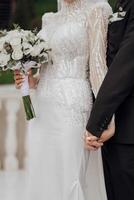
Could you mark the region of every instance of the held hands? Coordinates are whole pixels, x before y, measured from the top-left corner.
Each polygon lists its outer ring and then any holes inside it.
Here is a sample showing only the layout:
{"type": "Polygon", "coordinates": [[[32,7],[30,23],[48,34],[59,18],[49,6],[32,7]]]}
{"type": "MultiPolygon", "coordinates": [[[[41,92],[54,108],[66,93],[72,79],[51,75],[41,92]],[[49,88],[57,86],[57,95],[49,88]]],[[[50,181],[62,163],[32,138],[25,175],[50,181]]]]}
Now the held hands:
{"type": "Polygon", "coordinates": [[[87,131],[86,132],[84,138],[85,148],[88,150],[93,150],[94,151],[98,149],[103,146],[103,142],[99,141],[99,137],[98,139],[97,137],[92,135],[92,134],[87,131]]]}
{"type": "Polygon", "coordinates": [[[87,131],[86,132],[85,136],[84,137],[85,148],[89,150],[96,150],[103,146],[103,143],[107,141],[112,137],[113,137],[113,136],[115,132],[115,125],[113,122],[108,128],[108,129],[103,132],[100,138],[96,138],[98,137],[92,135],[92,134],[87,131]]]}

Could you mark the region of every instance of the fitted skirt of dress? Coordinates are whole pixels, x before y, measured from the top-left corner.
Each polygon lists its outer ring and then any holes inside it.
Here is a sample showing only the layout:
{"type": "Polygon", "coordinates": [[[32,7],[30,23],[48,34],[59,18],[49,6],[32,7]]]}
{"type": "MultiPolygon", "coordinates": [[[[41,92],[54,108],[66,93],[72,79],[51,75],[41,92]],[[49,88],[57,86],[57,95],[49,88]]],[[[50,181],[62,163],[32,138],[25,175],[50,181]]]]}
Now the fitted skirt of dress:
{"type": "Polygon", "coordinates": [[[59,104],[57,104],[51,99],[46,98],[39,102],[37,109],[37,118],[30,122],[29,126],[28,135],[28,160],[27,173],[28,171],[27,180],[27,192],[26,196],[27,200],[106,200],[106,197],[104,184],[103,171],[100,151],[91,153],[84,148],[83,137],[85,130],[86,123],[88,115],[86,112],[69,108],[59,104]]]}

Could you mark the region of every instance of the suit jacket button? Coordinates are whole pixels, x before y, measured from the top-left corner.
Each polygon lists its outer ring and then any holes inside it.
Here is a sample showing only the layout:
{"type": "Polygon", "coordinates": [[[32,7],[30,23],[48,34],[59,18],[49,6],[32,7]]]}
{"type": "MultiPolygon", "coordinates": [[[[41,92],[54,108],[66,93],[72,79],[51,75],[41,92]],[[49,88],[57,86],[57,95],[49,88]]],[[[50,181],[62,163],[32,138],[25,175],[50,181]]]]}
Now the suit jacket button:
{"type": "Polygon", "coordinates": [[[103,128],[101,126],[100,131],[103,131],[103,128]]]}

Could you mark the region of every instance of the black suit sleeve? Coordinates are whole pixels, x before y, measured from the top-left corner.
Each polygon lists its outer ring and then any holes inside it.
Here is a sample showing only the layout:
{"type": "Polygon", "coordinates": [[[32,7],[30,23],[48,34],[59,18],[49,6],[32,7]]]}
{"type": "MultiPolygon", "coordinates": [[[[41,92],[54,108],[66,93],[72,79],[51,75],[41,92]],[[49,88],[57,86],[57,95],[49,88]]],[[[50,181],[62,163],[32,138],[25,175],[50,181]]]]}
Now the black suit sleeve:
{"type": "Polygon", "coordinates": [[[98,137],[100,137],[102,133],[108,126],[110,122],[113,115],[121,104],[127,97],[132,91],[134,88],[134,6],[130,9],[130,14],[126,31],[125,32],[124,38],[119,50],[107,74],[101,87],[91,113],[91,115],[87,125],[87,130],[93,134],[98,137]]]}

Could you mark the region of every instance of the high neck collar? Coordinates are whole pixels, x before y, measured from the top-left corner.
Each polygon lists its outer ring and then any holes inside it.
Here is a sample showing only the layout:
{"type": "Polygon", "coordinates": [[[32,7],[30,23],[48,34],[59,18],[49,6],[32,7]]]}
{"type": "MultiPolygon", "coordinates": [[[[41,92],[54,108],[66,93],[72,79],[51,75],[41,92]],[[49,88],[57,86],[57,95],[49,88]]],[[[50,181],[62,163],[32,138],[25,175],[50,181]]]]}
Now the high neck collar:
{"type": "Polygon", "coordinates": [[[61,11],[64,12],[71,12],[75,11],[73,12],[77,11],[82,10],[80,9],[86,8],[87,4],[87,0],[74,0],[74,2],[70,3],[68,3],[63,0],[61,0],[61,11]]]}

